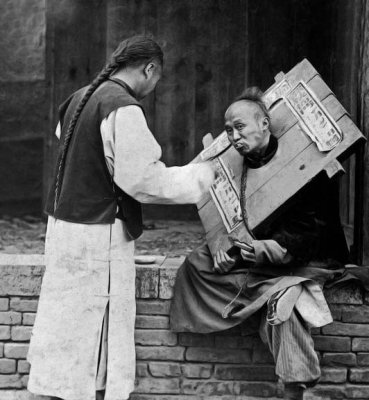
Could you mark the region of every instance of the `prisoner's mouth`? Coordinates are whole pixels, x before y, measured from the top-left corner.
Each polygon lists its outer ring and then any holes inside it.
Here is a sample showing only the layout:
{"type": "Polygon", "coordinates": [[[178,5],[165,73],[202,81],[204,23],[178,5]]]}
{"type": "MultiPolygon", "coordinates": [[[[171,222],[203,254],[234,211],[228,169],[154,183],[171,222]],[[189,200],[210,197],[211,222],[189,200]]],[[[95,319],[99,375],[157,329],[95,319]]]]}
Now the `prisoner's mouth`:
{"type": "Polygon", "coordinates": [[[243,143],[236,143],[234,146],[237,151],[240,152],[248,152],[249,150],[249,146],[247,144],[243,143]]]}

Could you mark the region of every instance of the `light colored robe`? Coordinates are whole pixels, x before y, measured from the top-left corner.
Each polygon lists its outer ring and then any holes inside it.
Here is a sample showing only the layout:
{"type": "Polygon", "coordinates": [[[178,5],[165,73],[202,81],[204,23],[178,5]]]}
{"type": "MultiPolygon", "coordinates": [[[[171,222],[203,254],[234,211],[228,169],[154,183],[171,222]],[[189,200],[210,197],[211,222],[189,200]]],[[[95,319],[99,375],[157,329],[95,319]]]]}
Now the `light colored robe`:
{"type": "MultiPolygon", "coordinates": [[[[126,400],[134,388],[135,368],[134,333],[135,311],[135,282],[134,243],[129,236],[122,221],[117,219],[114,224],[95,224],[91,225],[66,222],[49,217],[45,247],[46,269],[43,280],[38,310],[32,336],[28,359],[31,365],[28,389],[33,393],[59,397],[65,400],[95,400],[95,390],[106,388],[105,400],[126,400]],[[105,327],[105,336],[101,334],[105,327]]],[[[177,204],[196,203],[212,184],[214,175],[208,163],[167,168],[160,160],[161,149],[148,128],[142,110],[136,106],[126,106],[111,113],[101,124],[100,128],[107,165],[116,184],[138,201],[145,203],[177,204]]]]}

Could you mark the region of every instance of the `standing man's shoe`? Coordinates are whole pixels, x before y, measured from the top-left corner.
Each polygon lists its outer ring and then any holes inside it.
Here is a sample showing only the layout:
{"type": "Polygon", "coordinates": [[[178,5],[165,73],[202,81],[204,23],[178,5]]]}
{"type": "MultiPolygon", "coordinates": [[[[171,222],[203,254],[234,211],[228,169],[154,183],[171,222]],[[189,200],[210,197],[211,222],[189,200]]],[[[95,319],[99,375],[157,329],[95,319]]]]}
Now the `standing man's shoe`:
{"type": "Polygon", "coordinates": [[[303,396],[305,388],[306,388],[304,384],[294,383],[286,383],[284,389],[284,399],[287,400],[303,400],[303,396]]]}

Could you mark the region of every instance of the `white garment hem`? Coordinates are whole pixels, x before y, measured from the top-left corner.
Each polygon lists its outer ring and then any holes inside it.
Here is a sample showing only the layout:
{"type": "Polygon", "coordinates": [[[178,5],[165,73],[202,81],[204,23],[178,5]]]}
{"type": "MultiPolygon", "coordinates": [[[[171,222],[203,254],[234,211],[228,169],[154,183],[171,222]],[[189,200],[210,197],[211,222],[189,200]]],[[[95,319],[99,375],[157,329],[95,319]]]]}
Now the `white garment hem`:
{"type": "MultiPolygon", "coordinates": [[[[27,388],[27,390],[31,393],[35,395],[42,396],[46,396],[62,398],[64,400],[96,400],[96,394],[89,398],[83,397],[78,398],[66,396],[60,393],[60,391],[51,390],[48,390],[44,388],[39,388],[35,385],[31,385],[29,384],[27,388]]],[[[130,396],[132,393],[135,387],[131,387],[133,388],[126,394],[121,397],[118,398],[109,396],[105,396],[104,400],[129,400],[130,396]]],[[[106,389],[97,389],[97,391],[104,390],[106,389]]]]}

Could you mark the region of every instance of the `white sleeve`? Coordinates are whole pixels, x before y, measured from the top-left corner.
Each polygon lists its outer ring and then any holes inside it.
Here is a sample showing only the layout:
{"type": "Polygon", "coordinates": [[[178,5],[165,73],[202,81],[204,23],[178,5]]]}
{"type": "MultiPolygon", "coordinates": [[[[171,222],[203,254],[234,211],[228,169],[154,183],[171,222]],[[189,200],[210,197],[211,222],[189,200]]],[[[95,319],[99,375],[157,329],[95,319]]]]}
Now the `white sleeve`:
{"type": "Polygon", "coordinates": [[[161,149],[148,127],[143,112],[139,106],[128,106],[118,109],[115,120],[115,136],[114,181],[122,190],[140,202],[145,203],[168,204],[178,204],[197,203],[210,187],[214,179],[214,173],[210,163],[191,164],[181,167],[168,167],[160,160],[162,153],[161,149]]]}
{"type": "Polygon", "coordinates": [[[60,140],[61,134],[61,126],[59,121],[58,124],[56,128],[55,133],[56,137],[60,140]]]}

